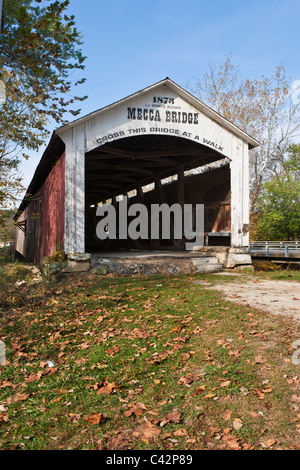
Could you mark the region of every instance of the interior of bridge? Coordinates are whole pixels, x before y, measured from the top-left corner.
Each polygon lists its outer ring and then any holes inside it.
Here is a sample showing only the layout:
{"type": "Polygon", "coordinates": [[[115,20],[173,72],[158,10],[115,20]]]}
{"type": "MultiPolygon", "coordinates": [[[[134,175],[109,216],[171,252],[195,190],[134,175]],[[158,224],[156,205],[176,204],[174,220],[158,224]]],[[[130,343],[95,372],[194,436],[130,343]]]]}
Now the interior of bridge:
{"type": "Polygon", "coordinates": [[[180,239],[176,239],[171,235],[169,239],[149,240],[110,240],[99,240],[96,234],[96,226],[99,221],[96,211],[98,205],[107,202],[113,204],[117,212],[122,196],[128,196],[128,205],[139,202],[149,207],[154,204],[203,204],[205,209],[204,229],[205,233],[205,244],[213,246],[230,246],[230,177],[229,160],[213,148],[202,145],[197,142],[171,135],[137,135],[109,142],[85,154],[85,240],[87,252],[96,252],[108,250],[183,250],[185,241],[184,236],[180,239]]]}

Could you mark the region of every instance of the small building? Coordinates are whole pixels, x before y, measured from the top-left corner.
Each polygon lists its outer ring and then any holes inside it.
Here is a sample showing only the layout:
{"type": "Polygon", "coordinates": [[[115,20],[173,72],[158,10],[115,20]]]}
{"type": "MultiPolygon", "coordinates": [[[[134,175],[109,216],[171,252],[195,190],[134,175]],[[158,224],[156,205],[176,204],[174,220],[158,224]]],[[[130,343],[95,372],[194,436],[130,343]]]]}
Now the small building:
{"type": "Polygon", "coordinates": [[[249,149],[259,146],[258,142],[168,78],[161,81],[130,96],[78,119],[55,130],[35,172],[26,194],[15,217],[17,223],[15,249],[27,260],[41,266],[44,257],[48,257],[60,250],[64,255],[125,250],[165,250],[176,251],[184,250],[184,241],[172,238],[156,240],[99,240],[96,235],[97,216],[96,211],[99,204],[109,201],[117,208],[121,197],[129,194],[129,204],[139,202],[149,206],[154,203],[205,204],[205,243],[202,251],[242,254],[248,253],[249,241],[249,149]]]}

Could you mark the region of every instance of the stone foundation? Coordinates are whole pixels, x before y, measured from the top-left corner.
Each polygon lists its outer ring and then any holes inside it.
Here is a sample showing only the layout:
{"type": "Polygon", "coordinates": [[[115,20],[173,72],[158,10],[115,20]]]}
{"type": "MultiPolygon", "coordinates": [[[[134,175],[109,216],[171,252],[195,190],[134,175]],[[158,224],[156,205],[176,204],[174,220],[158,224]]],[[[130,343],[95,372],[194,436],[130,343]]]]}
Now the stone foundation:
{"type": "Polygon", "coordinates": [[[152,275],[156,274],[165,275],[169,275],[184,274],[200,272],[214,272],[222,270],[222,265],[208,262],[206,263],[199,264],[199,258],[160,258],[140,261],[135,259],[127,260],[100,258],[92,262],[92,268],[91,272],[103,275],[107,274],[132,275],[140,274],[145,275],[152,275]]]}
{"type": "Polygon", "coordinates": [[[100,254],[93,254],[91,262],[92,272],[103,275],[108,274],[131,275],[139,274],[148,275],[159,274],[168,275],[215,272],[222,270],[223,268],[216,257],[202,255],[189,252],[164,252],[155,251],[151,252],[137,252],[107,253],[105,257],[100,254]]]}
{"type": "Polygon", "coordinates": [[[47,279],[52,282],[56,282],[61,278],[63,274],[72,273],[88,272],[91,268],[91,255],[87,253],[82,253],[78,254],[69,254],[66,259],[54,259],[51,257],[47,257],[43,259],[43,273],[47,279]]]}
{"type": "Polygon", "coordinates": [[[240,270],[249,269],[253,269],[251,257],[248,252],[248,248],[214,247],[203,247],[201,251],[183,252],[133,252],[107,253],[105,257],[100,254],[91,255],[87,253],[73,254],[69,254],[66,259],[58,260],[51,258],[44,258],[43,263],[43,272],[47,279],[54,282],[65,274],[90,272],[101,275],[114,274],[130,276],[138,274],[147,275],[161,274],[162,275],[170,275],[194,273],[201,273],[220,272],[223,268],[240,270]]]}

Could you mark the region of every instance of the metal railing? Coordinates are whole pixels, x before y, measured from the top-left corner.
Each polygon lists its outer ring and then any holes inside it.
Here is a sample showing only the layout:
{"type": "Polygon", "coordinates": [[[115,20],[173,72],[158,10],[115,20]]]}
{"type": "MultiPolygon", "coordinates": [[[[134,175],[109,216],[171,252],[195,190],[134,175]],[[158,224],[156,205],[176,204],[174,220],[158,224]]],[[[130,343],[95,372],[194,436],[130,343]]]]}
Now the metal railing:
{"type": "Polygon", "coordinates": [[[300,241],[254,241],[250,243],[250,254],[259,253],[261,254],[264,253],[265,257],[273,256],[277,254],[283,254],[284,252],[284,257],[288,257],[292,254],[300,254],[300,241]]]}

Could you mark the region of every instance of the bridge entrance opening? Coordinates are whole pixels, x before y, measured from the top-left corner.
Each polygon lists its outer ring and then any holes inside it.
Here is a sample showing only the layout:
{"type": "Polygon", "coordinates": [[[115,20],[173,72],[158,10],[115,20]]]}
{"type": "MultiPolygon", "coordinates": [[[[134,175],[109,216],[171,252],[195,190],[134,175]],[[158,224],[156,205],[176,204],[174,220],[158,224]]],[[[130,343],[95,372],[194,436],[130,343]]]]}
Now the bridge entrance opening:
{"type": "Polygon", "coordinates": [[[115,239],[98,240],[96,229],[99,218],[96,214],[98,205],[108,203],[114,205],[117,215],[122,200],[127,197],[128,207],[136,203],[144,204],[149,210],[152,204],[180,204],[183,208],[183,204],[204,204],[204,240],[206,245],[217,245],[230,246],[231,223],[230,202],[231,197],[229,160],[213,149],[183,138],[166,135],[139,135],[117,140],[103,145],[87,153],[85,158],[85,244],[87,253],[109,250],[184,250],[186,240],[183,233],[181,239],[175,239],[171,234],[169,239],[160,238],[156,240],[151,240],[151,222],[149,218],[149,239],[115,239]]]}

